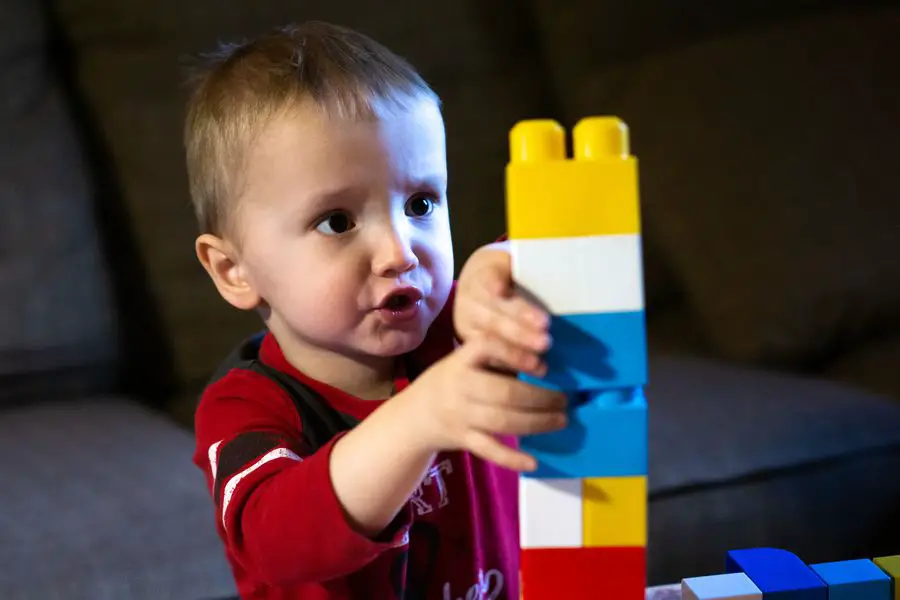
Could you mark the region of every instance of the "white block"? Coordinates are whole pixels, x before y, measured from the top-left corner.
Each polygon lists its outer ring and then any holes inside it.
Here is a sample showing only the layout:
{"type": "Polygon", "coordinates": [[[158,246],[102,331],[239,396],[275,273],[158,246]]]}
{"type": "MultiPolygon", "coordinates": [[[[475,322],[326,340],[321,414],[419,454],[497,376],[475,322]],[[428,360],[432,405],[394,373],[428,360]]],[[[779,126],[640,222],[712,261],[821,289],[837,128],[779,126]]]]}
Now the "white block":
{"type": "Polygon", "coordinates": [[[761,591],[746,574],[741,572],[682,579],[682,600],[762,600],[763,596],[761,591]]]}
{"type": "Polygon", "coordinates": [[[582,547],[583,535],[582,480],[577,478],[544,479],[527,477],[521,477],[519,491],[520,519],[520,544],[522,548],[545,548],[582,547]]]}
{"type": "Polygon", "coordinates": [[[644,299],[641,236],[636,234],[559,238],[517,239],[510,242],[512,258],[513,278],[523,291],[534,298],[553,315],[637,311],[644,309],[644,299]]]}

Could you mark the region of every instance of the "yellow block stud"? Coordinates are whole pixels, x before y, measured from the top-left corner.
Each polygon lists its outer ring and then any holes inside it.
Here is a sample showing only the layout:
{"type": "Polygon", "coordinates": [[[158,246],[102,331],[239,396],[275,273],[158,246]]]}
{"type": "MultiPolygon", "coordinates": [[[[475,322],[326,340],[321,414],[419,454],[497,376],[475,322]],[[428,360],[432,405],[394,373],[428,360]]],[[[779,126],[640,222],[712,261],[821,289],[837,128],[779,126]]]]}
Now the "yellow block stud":
{"type": "Polygon", "coordinates": [[[565,151],[565,130],[555,121],[546,119],[522,121],[510,130],[510,160],[506,170],[507,202],[507,219],[510,239],[552,238],[640,233],[640,218],[637,159],[630,154],[628,130],[624,122],[615,117],[588,117],[580,121],[573,129],[573,158],[568,158],[565,151]]]}
{"type": "Polygon", "coordinates": [[[514,162],[540,162],[566,159],[565,136],[565,131],[556,121],[547,119],[537,119],[518,123],[510,132],[510,160],[514,162]]]}
{"type": "Polygon", "coordinates": [[[579,160],[627,159],[629,155],[630,145],[628,129],[624,122],[614,117],[589,117],[580,121],[573,130],[573,142],[575,158],[579,160]]]}
{"type": "Polygon", "coordinates": [[[645,547],[647,543],[647,493],[646,476],[628,477],[586,478],[583,481],[583,546],[588,547],[615,547],[630,546],[645,547]]]}

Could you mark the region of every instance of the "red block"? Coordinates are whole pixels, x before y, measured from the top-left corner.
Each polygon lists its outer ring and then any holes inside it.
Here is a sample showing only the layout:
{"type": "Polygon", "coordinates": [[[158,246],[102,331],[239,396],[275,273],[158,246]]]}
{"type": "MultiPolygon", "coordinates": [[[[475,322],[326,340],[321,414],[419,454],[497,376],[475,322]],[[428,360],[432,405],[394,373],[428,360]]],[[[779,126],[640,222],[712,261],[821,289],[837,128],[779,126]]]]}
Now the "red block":
{"type": "Polygon", "coordinates": [[[582,547],[578,548],[534,548],[521,550],[521,564],[522,600],[644,600],[646,579],[646,549],[642,547],[582,547]]]}

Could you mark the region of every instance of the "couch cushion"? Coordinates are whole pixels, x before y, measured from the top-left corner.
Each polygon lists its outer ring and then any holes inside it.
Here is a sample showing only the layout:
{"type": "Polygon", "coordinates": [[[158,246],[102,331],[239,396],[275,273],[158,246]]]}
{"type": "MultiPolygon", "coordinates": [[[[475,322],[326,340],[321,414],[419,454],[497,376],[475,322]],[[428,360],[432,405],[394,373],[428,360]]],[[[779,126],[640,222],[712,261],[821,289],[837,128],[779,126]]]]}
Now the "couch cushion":
{"type": "MultiPolygon", "coordinates": [[[[761,27],[747,26],[715,37],[708,26],[701,41],[684,39],[661,52],[650,52],[641,38],[633,44],[645,50],[638,60],[617,63],[586,50],[605,38],[596,31],[597,19],[581,18],[569,32],[554,27],[548,52],[568,80],[556,80],[567,118],[598,112],[617,112],[631,125],[634,151],[642,164],[642,202],[646,235],[668,258],[708,338],[728,357],[782,364],[808,364],[900,317],[900,238],[893,227],[900,219],[894,164],[900,153],[900,87],[896,74],[900,66],[900,10],[895,5],[791,19],[761,27]]],[[[712,24],[733,6],[755,7],[755,3],[731,3],[701,16],[712,24]]]]}
{"type": "Polygon", "coordinates": [[[214,515],[201,473],[192,464],[193,440],[189,432],[175,427],[159,416],[123,399],[107,398],[88,401],[43,404],[29,408],[5,411],[0,418],[0,454],[3,458],[3,484],[0,490],[0,595],[6,600],[34,599],[105,600],[174,598],[199,600],[235,594],[233,581],[214,527],[214,515]]]}
{"type": "Polygon", "coordinates": [[[900,470],[900,402],[834,383],[689,358],[657,357],[650,364],[650,384],[647,389],[650,426],[650,540],[651,582],[658,583],[678,577],[716,572],[722,568],[725,550],[746,546],[767,545],[792,549],[812,561],[871,556],[874,551],[896,551],[895,527],[900,521],[900,479],[886,475],[900,470]]]}
{"type": "Polygon", "coordinates": [[[297,3],[279,1],[231,2],[166,0],[150,4],[65,0],[51,4],[76,54],[80,88],[94,113],[112,157],[147,267],[149,287],[160,300],[166,332],[173,339],[178,372],[188,382],[202,384],[235,342],[259,326],[257,315],[235,310],[220,298],[192,252],[196,227],[190,207],[181,138],[186,97],[182,67],[186,55],[212,50],[220,41],[232,41],[294,20],[324,19],[360,29],[410,59],[442,96],[448,124],[448,154],[456,252],[463,257],[478,245],[492,241],[503,229],[503,169],[508,155],[506,133],[516,120],[541,113],[544,95],[537,90],[544,80],[534,69],[529,36],[517,0],[426,3],[410,0],[382,4],[320,0],[297,3]]]}
{"type": "Polygon", "coordinates": [[[39,3],[26,0],[5,1],[0,27],[0,209],[0,402],[37,393],[86,391],[108,383],[117,352],[110,285],[101,255],[93,205],[92,188],[87,176],[81,150],[59,85],[54,76],[45,53],[46,37],[39,3]]]}
{"type": "Polygon", "coordinates": [[[837,357],[825,370],[829,376],[856,386],[868,389],[891,396],[900,402],[900,342],[900,331],[885,331],[880,335],[848,349],[837,357]]]}

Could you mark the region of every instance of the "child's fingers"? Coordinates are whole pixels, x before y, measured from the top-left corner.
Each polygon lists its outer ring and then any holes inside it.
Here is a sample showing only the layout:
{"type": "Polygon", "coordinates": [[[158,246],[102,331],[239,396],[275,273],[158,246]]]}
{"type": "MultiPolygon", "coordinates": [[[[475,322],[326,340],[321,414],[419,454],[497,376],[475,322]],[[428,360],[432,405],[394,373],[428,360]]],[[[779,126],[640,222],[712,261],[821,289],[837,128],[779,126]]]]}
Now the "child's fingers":
{"type": "Polygon", "coordinates": [[[568,398],[565,393],[551,390],[516,379],[508,378],[502,381],[494,382],[489,392],[480,397],[485,401],[509,409],[555,413],[563,414],[568,404],[568,398]]]}
{"type": "Polygon", "coordinates": [[[539,306],[520,295],[516,295],[506,299],[501,304],[501,309],[508,314],[517,320],[534,328],[541,330],[546,330],[549,326],[549,316],[546,311],[539,306]]]}
{"type": "Polygon", "coordinates": [[[537,467],[537,462],[531,455],[510,447],[497,440],[494,436],[486,433],[473,431],[466,445],[467,449],[475,455],[485,460],[515,471],[534,471],[537,467]]]}
{"type": "Polygon", "coordinates": [[[547,329],[549,321],[548,317],[540,310],[532,306],[522,298],[499,299],[494,298],[482,300],[478,308],[479,316],[479,329],[483,335],[499,337],[522,347],[534,353],[541,353],[546,352],[552,342],[547,329]]]}
{"type": "Polygon", "coordinates": [[[567,400],[565,394],[541,388],[508,376],[481,371],[477,371],[466,375],[463,391],[468,400],[465,410],[466,419],[470,426],[483,431],[489,431],[496,434],[523,435],[542,433],[565,427],[567,422],[566,406],[567,400]]]}
{"type": "Polygon", "coordinates": [[[485,404],[493,406],[502,411],[515,411],[564,414],[569,402],[568,396],[563,392],[549,389],[523,381],[507,375],[482,371],[476,371],[468,374],[464,383],[466,396],[475,404],[485,404]]]}
{"type": "Polygon", "coordinates": [[[538,410],[526,410],[495,404],[473,402],[467,405],[468,414],[467,418],[470,425],[476,429],[495,434],[518,436],[552,432],[563,428],[567,425],[566,413],[561,410],[548,411],[538,410]]]}
{"type": "Polygon", "coordinates": [[[538,355],[497,336],[486,336],[469,342],[466,346],[472,366],[487,367],[503,371],[522,372],[541,378],[546,372],[546,366],[538,355]]]}
{"type": "Polygon", "coordinates": [[[535,352],[541,353],[546,351],[549,347],[551,342],[548,330],[549,326],[549,315],[543,310],[529,302],[525,299],[517,296],[512,298],[499,300],[494,303],[495,321],[500,334],[505,338],[520,344],[535,352]]]}

